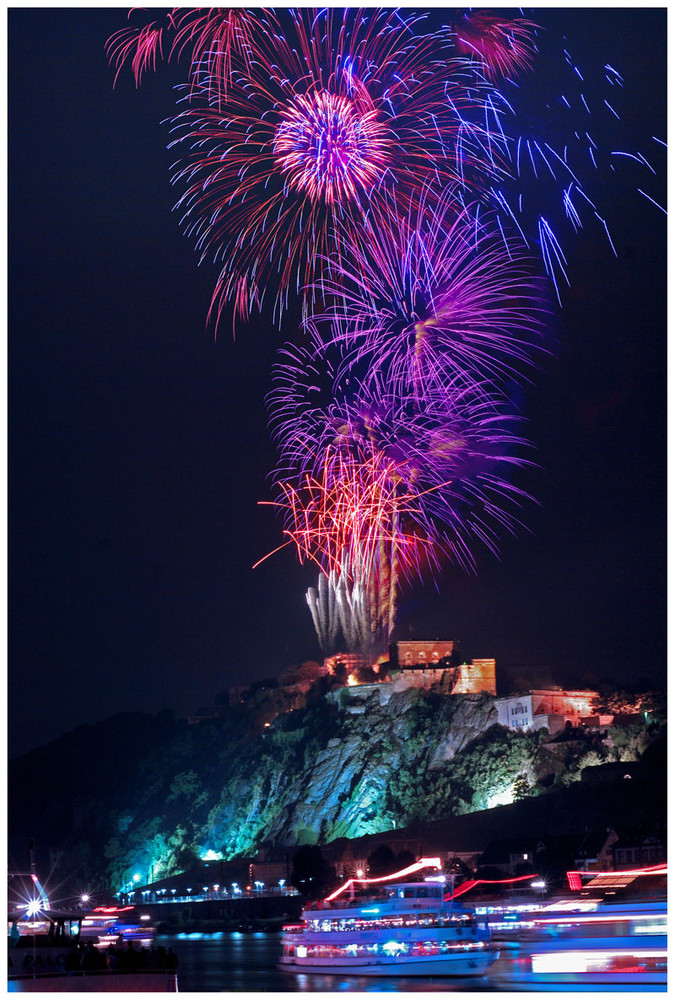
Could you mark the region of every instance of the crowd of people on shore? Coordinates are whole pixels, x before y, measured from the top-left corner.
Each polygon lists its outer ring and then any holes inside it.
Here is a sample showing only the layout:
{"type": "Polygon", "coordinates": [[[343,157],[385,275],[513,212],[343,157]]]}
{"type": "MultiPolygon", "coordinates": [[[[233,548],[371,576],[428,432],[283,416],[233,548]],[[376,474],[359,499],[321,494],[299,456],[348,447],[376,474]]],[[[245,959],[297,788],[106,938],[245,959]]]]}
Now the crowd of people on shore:
{"type": "Polygon", "coordinates": [[[133,972],[156,971],[176,973],[178,966],[178,957],[171,947],[156,946],[142,947],[132,940],[124,941],[121,935],[115,943],[110,943],[106,949],[97,948],[93,941],[79,941],[72,946],[66,958],[66,972],[70,974],[81,972],[133,972]]]}

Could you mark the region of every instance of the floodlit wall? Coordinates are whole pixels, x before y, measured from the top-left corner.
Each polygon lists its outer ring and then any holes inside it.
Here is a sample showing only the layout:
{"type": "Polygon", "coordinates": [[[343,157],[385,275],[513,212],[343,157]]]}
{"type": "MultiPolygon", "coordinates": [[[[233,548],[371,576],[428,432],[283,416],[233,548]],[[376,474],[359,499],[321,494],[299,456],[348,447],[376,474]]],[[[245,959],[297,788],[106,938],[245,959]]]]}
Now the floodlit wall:
{"type": "Polygon", "coordinates": [[[496,696],[496,659],[473,659],[470,664],[461,664],[458,668],[457,678],[452,690],[452,694],[463,694],[484,692],[496,696]]]}

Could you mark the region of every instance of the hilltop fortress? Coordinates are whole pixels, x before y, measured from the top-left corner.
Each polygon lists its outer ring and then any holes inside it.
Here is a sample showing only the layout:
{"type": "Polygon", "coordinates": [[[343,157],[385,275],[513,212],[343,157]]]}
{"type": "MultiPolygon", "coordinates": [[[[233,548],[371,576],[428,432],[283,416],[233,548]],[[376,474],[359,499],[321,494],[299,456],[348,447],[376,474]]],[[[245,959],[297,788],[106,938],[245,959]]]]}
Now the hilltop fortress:
{"type": "Polygon", "coordinates": [[[324,660],[324,670],[330,674],[338,674],[345,669],[347,673],[347,686],[354,687],[372,683],[395,685],[396,691],[408,688],[426,688],[440,684],[450,694],[477,694],[483,692],[496,696],[496,663],[494,659],[472,659],[470,663],[460,662],[455,641],[403,641],[393,643],[389,648],[389,658],[382,657],[371,667],[365,659],[355,654],[337,654],[324,660]]]}
{"type": "MultiPolygon", "coordinates": [[[[496,711],[496,722],[512,730],[547,728],[553,736],[569,723],[575,726],[603,727],[612,724],[613,715],[596,714],[593,706],[599,692],[593,690],[570,690],[557,686],[513,693],[505,697],[497,698],[496,661],[493,657],[462,661],[458,652],[458,642],[451,640],[425,641],[398,641],[389,646],[389,656],[383,655],[373,664],[364,656],[354,653],[341,653],[325,658],[323,664],[307,663],[299,668],[290,668],[282,673],[275,685],[286,694],[302,698],[320,677],[330,677],[335,687],[327,696],[332,699],[343,693],[348,700],[346,708],[350,714],[362,714],[371,695],[376,695],[381,706],[387,705],[392,695],[411,689],[435,690],[447,695],[490,696],[496,711]]],[[[237,686],[229,689],[229,705],[248,699],[251,688],[237,686]]],[[[187,719],[190,724],[220,715],[224,706],[213,706],[187,719]]]]}
{"type": "Polygon", "coordinates": [[[568,690],[558,687],[533,690],[503,698],[496,698],[496,662],[494,658],[473,659],[468,663],[459,661],[456,641],[404,641],[393,643],[389,650],[389,659],[369,667],[363,659],[351,653],[326,658],[323,670],[330,674],[348,671],[346,681],[354,702],[349,710],[358,713],[365,709],[365,698],[376,691],[383,706],[394,693],[412,688],[423,689],[437,688],[449,695],[489,695],[493,698],[500,724],[513,730],[548,728],[551,734],[558,732],[569,722],[573,725],[611,725],[612,716],[593,715],[593,703],[599,693],[593,690],[568,690]],[[371,670],[377,676],[367,677],[371,670]]]}

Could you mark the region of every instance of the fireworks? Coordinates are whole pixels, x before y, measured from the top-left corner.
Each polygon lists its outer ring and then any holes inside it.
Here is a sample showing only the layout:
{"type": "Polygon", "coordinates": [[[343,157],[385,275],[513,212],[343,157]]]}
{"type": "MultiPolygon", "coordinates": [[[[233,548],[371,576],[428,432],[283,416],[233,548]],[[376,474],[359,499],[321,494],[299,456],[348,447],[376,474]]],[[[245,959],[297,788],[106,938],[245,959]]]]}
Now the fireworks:
{"type": "Polygon", "coordinates": [[[313,201],[331,205],[358,202],[360,192],[371,190],[385,175],[392,152],[389,134],[366,90],[352,98],[323,91],[310,95],[299,95],[283,112],[276,130],[273,146],[276,162],[290,189],[306,195],[313,201]]]}
{"type": "Polygon", "coordinates": [[[466,142],[460,152],[456,140],[463,125],[458,109],[466,102],[467,77],[462,61],[429,57],[433,44],[442,49],[442,42],[412,33],[418,20],[396,12],[328,9],[316,14],[301,9],[291,15],[291,29],[282,35],[276,21],[267,16],[259,29],[256,58],[249,59],[245,72],[235,73],[223,108],[220,93],[204,76],[186,90],[187,108],[175,118],[173,147],[181,154],[172,179],[183,191],[178,203],[186,233],[194,239],[202,259],[223,263],[212,301],[211,317],[217,326],[223,308],[232,306],[236,317],[248,317],[253,304],[260,305],[269,284],[274,282],[276,307],[280,314],[290,292],[320,280],[321,258],[327,254],[336,221],[358,238],[367,208],[382,201],[390,187],[408,193],[420,190],[431,178],[440,183],[465,177],[473,162],[466,142]]]}
{"type": "Polygon", "coordinates": [[[452,26],[454,39],[459,52],[473,58],[484,75],[492,79],[513,76],[532,69],[536,54],[534,39],[537,27],[534,23],[522,18],[505,18],[500,14],[492,11],[463,9],[457,16],[452,26]]]}
{"type": "MultiPolygon", "coordinates": [[[[539,86],[515,86],[506,80],[489,92],[477,92],[474,113],[483,126],[484,154],[494,153],[504,174],[487,180],[483,195],[507,226],[516,227],[524,243],[535,253],[539,254],[561,305],[561,287],[569,282],[566,249],[582,228],[589,226],[598,227],[611,253],[616,255],[610,222],[617,193],[625,186],[633,186],[637,193],[660,209],[659,201],[645,190],[658,176],[655,168],[665,148],[654,136],[647,155],[635,146],[634,123],[622,121],[624,78],[608,63],[580,61],[545,32],[538,41],[542,51],[537,66],[539,86]]],[[[474,20],[483,11],[470,14],[474,20]]]]}
{"type": "MultiPolygon", "coordinates": [[[[404,392],[386,375],[371,373],[367,379],[341,391],[336,385],[331,403],[317,401],[316,382],[307,363],[307,352],[288,350],[285,364],[277,370],[277,384],[270,398],[272,425],[281,454],[274,482],[292,484],[294,490],[304,490],[308,481],[334,487],[331,499],[336,508],[343,503],[349,511],[370,514],[372,504],[355,504],[356,485],[345,478],[347,470],[373,469],[373,461],[386,476],[377,493],[397,502],[404,496],[410,503],[402,516],[388,518],[389,525],[414,525],[405,546],[407,557],[400,562],[406,578],[445,553],[469,570],[475,565],[472,550],[477,539],[494,551],[499,527],[516,525],[515,509],[526,499],[509,483],[514,468],[525,465],[524,442],[518,431],[518,419],[505,399],[489,385],[464,376],[447,377],[444,386],[427,387],[423,397],[404,392]]],[[[317,506],[312,501],[312,541],[320,525],[326,547],[324,561],[317,560],[327,573],[339,565],[342,551],[354,537],[362,551],[362,537],[347,518],[342,521],[347,535],[335,533],[333,520],[315,520],[317,506]]],[[[322,369],[322,356],[314,357],[315,368],[322,369]]],[[[298,539],[299,519],[294,518],[294,537],[298,539]]],[[[294,508],[302,506],[295,495],[294,508]]]]}
{"type": "Polygon", "coordinates": [[[226,99],[232,72],[238,61],[245,67],[249,58],[254,58],[257,30],[260,23],[256,12],[240,8],[214,8],[174,8],[172,17],[176,32],[172,48],[172,56],[180,59],[185,51],[189,53],[191,78],[196,83],[203,79],[207,80],[218,100],[226,99]]]}
{"type": "Polygon", "coordinates": [[[342,555],[340,571],[332,570],[326,575],[320,573],[316,589],[309,588],[306,597],[321,649],[327,653],[335,653],[340,646],[339,636],[342,635],[342,642],[348,651],[370,655],[376,638],[373,633],[368,581],[356,580],[350,572],[349,554],[345,551],[342,555]]]}
{"type": "Polygon", "coordinates": [[[283,545],[319,569],[319,583],[306,594],[320,646],[331,652],[339,641],[366,654],[387,644],[395,624],[398,591],[411,579],[450,560],[468,571],[476,569],[478,545],[496,554],[500,535],[519,528],[521,507],[530,499],[518,483],[518,471],[527,465],[513,394],[519,394],[550,345],[551,287],[557,296],[568,274],[564,232],[576,234],[592,218],[614,249],[606,213],[587,180],[626,166],[656,175],[651,162],[605,127],[620,122],[621,74],[607,64],[588,97],[587,72],[564,50],[563,74],[534,22],[488,10],[458,9],[448,30],[425,34],[425,17],[392,9],[340,8],[250,11],[238,8],[172,8],[165,18],[115,33],[106,47],[116,78],[129,62],[136,83],[163,58],[189,61],[181,108],[171,124],[180,221],[201,257],[219,267],[209,315],[216,328],[225,312],[238,322],[271,297],[278,321],[293,297],[302,305],[302,341],[282,349],[268,400],[272,433],[279,450],[273,505],[284,520],[283,545]],[[536,68],[551,84],[530,88],[526,77],[536,68]]]}
{"type": "Polygon", "coordinates": [[[156,69],[157,62],[162,60],[165,34],[170,30],[170,18],[165,24],[156,21],[140,26],[129,26],[113,34],[106,44],[106,52],[109,63],[115,67],[115,84],[125,64],[130,63],[133,76],[138,88],[145,71],[156,69]]]}
{"type": "MultiPolygon", "coordinates": [[[[234,62],[238,58],[245,64],[246,58],[255,48],[255,26],[257,22],[254,12],[236,8],[172,8],[163,21],[156,20],[141,26],[129,26],[113,34],[106,44],[106,53],[109,61],[115,68],[115,84],[125,64],[130,64],[137,88],[145,72],[156,69],[158,61],[164,60],[166,51],[169,58],[180,60],[186,51],[190,57],[189,77],[196,84],[203,78],[208,79],[215,95],[225,98],[234,62]]],[[[129,16],[136,14],[138,9],[133,9],[129,16]]]]}
{"type": "Polygon", "coordinates": [[[387,642],[393,628],[395,617],[395,598],[400,565],[408,569],[419,564],[420,537],[401,526],[408,519],[417,520],[422,515],[416,504],[418,496],[402,487],[401,479],[394,464],[374,450],[356,461],[334,449],[327,449],[319,477],[306,476],[298,489],[289,483],[278,483],[283,498],[274,504],[285,512],[287,544],[294,544],[300,562],[313,560],[329,579],[342,579],[342,599],[354,609],[357,603],[368,608],[372,642],[387,642]]]}
{"type": "Polygon", "coordinates": [[[332,332],[323,338],[345,343],[350,363],[358,357],[372,370],[384,371],[405,389],[423,393],[427,385],[443,385],[456,374],[473,373],[478,380],[506,374],[511,379],[529,369],[545,347],[544,333],[550,313],[542,280],[537,274],[534,260],[515,236],[508,237],[503,226],[498,227],[493,218],[477,206],[463,208],[452,188],[440,196],[429,190],[404,212],[399,198],[392,198],[386,217],[371,212],[357,241],[342,233],[339,253],[334,253],[324,289],[333,295],[331,311],[313,318],[315,328],[328,320],[332,332]]]}

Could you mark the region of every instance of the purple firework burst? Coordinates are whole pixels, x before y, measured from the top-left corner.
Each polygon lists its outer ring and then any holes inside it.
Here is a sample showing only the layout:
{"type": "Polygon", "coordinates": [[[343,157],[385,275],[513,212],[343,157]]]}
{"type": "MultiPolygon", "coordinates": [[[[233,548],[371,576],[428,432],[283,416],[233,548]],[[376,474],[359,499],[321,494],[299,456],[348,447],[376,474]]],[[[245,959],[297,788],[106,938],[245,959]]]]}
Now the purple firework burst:
{"type": "Polygon", "coordinates": [[[501,529],[515,530],[521,505],[530,498],[512,482],[514,470],[530,463],[522,455],[526,443],[518,432],[518,420],[507,401],[490,386],[463,375],[447,379],[443,387],[430,387],[421,407],[419,397],[399,392],[399,385],[384,375],[371,372],[365,380],[352,379],[346,391],[331,380],[336,367],[322,361],[331,351],[315,347],[286,349],[284,362],[275,367],[275,387],[269,398],[272,430],[281,455],[273,481],[300,486],[306,477],[325,476],[327,457],[341,466],[346,461],[365,465],[378,455],[387,464],[406,495],[416,494],[416,530],[430,543],[420,549],[427,559],[448,555],[465,569],[474,569],[473,545],[478,541],[496,553],[501,529]]]}
{"type": "Polygon", "coordinates": [[[339,233],[340,250],[332,255],[324,291],[332,295],[332,305],[309,323],[326,340],[344,344],[346,366],[363,365],[383,372],[400,385],[400,391],[423,396],[432,386],[442,387],[449,378],[474,373],[477,379],[522,378],[546,347],[545,335],[550,314],[544,278],[536,274],[536,263],[518,238],[507,236],[504,227],[496,225],[492,214],[475,205],[464,209],[452,187],[439,196],[429,189],[413,204],[397,196],[390,197],[387,212],[371,211],[357,240],[347,232],[339,233]]]}

